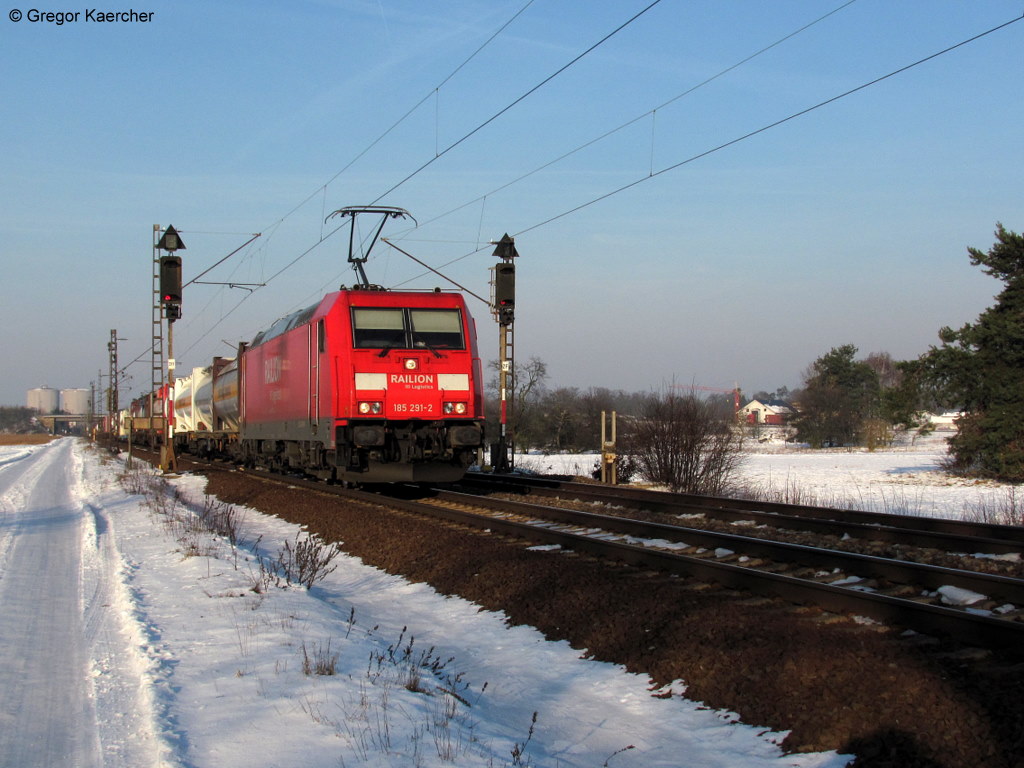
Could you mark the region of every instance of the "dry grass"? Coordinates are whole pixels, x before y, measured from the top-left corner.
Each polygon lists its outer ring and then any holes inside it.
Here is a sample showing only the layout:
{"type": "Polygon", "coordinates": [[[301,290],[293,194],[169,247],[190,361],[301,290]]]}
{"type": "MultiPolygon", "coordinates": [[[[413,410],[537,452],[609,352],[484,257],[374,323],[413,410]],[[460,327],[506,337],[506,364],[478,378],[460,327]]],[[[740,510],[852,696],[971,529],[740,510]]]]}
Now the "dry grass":
{"type": "Polygon", "coordinates": [[[57,438],[48,434],[0,434],[0,446],[23,445],[32,445],[45,444],[57,438]]]}

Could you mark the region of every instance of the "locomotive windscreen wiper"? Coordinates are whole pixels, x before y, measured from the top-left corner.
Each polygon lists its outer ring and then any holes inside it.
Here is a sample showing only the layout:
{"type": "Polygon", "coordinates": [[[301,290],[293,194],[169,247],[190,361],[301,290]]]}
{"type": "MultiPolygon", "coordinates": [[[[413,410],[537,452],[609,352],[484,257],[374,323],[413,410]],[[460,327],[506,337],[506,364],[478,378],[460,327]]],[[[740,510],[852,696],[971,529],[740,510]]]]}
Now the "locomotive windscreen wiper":
{"type": "Polygon", "coordinates": [[[433,353],[437,358],[442,358],[446,356],[439,352],[437,347],[425,342],[420,341],[416,343],[416,347],[423,347],[427,349],[433,353]]]}

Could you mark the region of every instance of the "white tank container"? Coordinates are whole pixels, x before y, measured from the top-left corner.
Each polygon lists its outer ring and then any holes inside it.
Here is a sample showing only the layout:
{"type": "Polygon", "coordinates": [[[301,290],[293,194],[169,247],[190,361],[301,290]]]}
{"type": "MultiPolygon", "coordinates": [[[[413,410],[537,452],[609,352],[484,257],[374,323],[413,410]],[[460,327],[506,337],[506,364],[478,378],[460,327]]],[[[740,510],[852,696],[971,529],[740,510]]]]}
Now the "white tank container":
{"type": "Polygon", "coordinates": [[[193,369],[191,375],[175,380],[174,408],[175,416],[175,433],[209,431],[211,418],[209,413],[203,408],[197,393],[201,391],[208,386],[211,378],[211,367],[193,369]]]}
{"type": "Polygon", "coordinates": [[[200,393],[200,399],[204,401],[204,407],[208,401],[208,406],[213,413],[214,431],[239,432],[239,390],[237,360],[232,360],[217,372],[209,389],[204,388],[200,393]]]}

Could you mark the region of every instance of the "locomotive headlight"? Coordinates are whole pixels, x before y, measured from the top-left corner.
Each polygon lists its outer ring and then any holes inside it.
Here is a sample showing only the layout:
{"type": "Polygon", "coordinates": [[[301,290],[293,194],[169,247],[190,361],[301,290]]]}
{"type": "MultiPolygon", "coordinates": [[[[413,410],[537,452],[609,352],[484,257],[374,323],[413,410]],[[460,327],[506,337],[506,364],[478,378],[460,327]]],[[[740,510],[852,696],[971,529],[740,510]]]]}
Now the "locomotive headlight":
{"type": "Polygon", "coordinates": [[[446,402],[443,409],[445,414],[449,415],[453,414],[460,415],[464,415],[467,411],[467,404],[464,402],[446,402]]]}
{"type": "Polygon", "coordinates": [[[364,402],[358,402],[358,410],[361,415],[374,415],[382,413],[382,402],[364,402]]]}
{"type": "Polygon", "coordinates": [[[418,360],[414,358],[404,359],[404,366],[406,370],[416,370],[418,367],[418,360]]]}

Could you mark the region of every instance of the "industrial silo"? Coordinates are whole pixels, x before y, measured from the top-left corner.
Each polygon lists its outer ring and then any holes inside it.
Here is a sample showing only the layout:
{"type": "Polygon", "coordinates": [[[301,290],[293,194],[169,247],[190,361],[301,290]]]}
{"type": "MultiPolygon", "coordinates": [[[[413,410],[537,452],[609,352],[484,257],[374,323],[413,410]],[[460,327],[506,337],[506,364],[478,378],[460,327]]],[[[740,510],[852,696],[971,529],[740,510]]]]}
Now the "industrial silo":
{"type": "Polygon", "coordinates": [[[59,394],[57,390],[45,386],[43,387],[34,389],[27,391],[27,407],[37,410],[41,414],[45,415],[57,412],[59,401],[59,394]]]}
{"type": "Polygon", "coordinates": [[[83,415],[89,412],[90,394],[90,389],[77,388],[75,389],[62,389],[60,393],[61,409],[64,413],[72,415],[83,415]]]}

